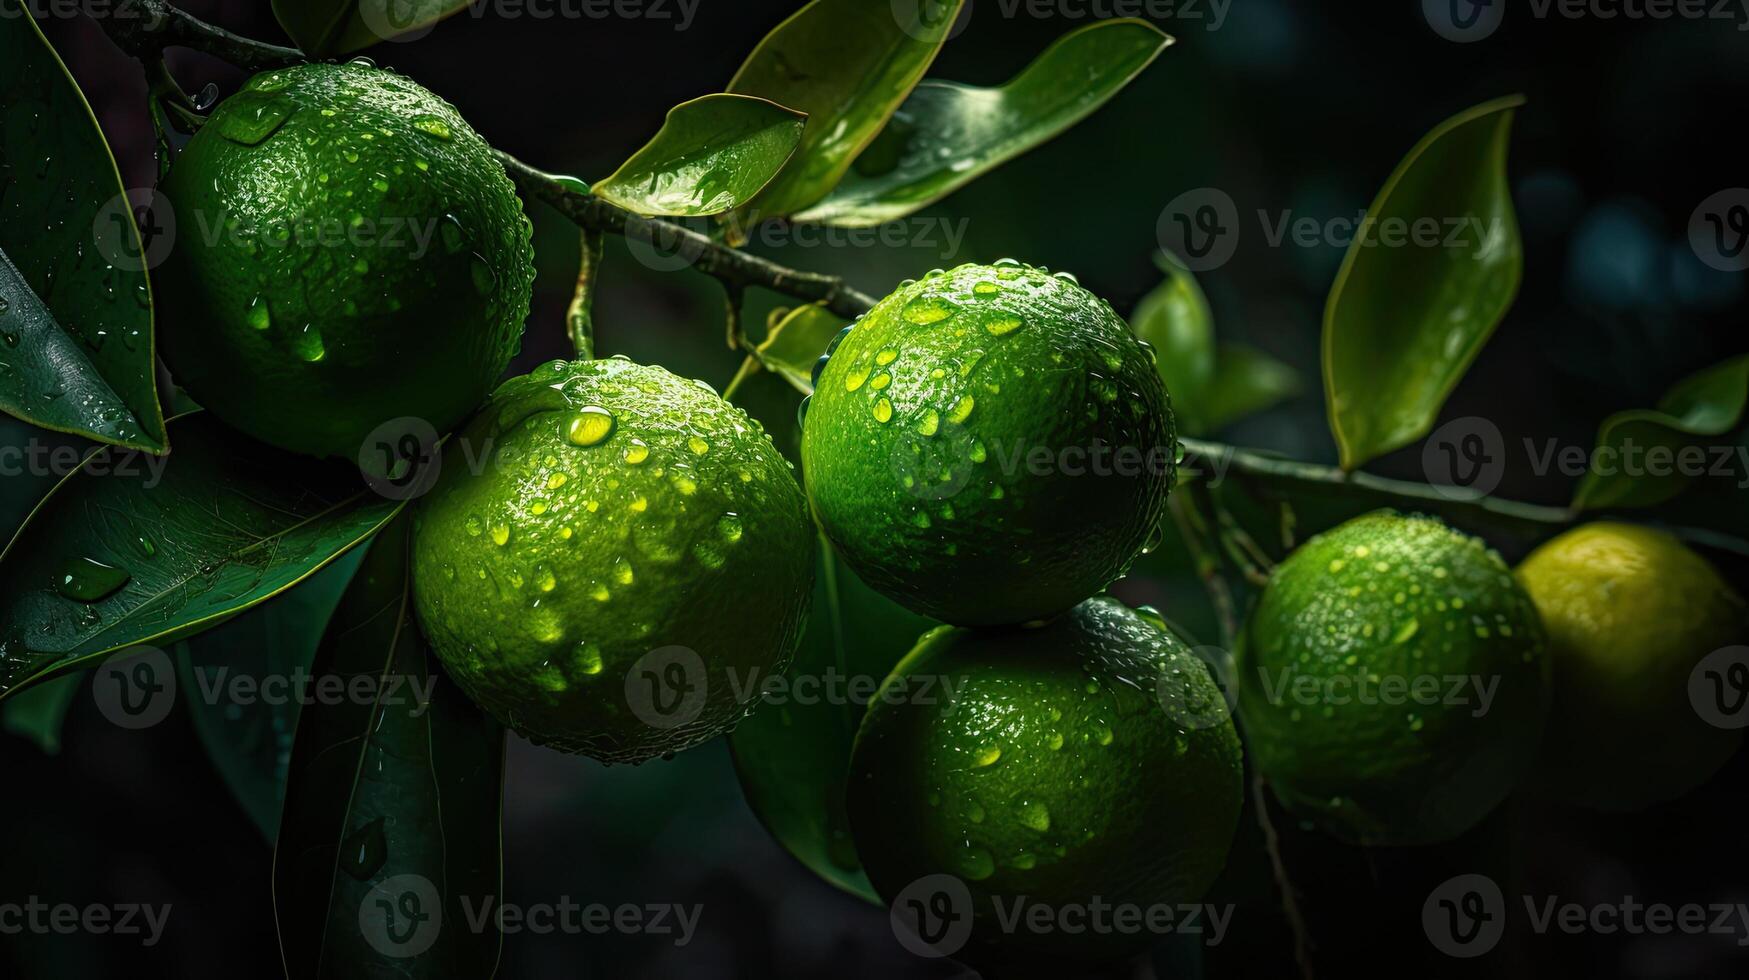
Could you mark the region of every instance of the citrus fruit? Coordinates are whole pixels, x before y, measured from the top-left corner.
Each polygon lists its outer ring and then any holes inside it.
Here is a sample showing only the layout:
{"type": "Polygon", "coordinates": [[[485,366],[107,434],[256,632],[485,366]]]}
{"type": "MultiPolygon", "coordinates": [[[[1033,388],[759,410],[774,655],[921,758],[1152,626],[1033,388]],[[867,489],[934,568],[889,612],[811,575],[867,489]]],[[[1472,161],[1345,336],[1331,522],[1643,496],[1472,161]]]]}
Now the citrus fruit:
{"type": "Polygon", "coordinates": [[[636,761],[681,749],[732,728],[771,673],[782,672],[800,637],[815,576],[815,534],[791,468],[758,424],[701,383],[619,359],[570,363],[556,361],[506,382],[445,450],[440,478],[415,510],[414,593],[420,621],[450,676],[482,707],[533,742],[611,762],[636,761]]]}
{"type": "Polygon", "coordinates": [[[1518,577],[1537,606],[1548,631],[1554,674],[1554,699],[1536,784],[1569,801],[1611,810],[1638,809],[1682,795],[1704,781],[1735,752],[1742,732],[1709,725],[1690,700],[1690,678],[1704,656],[1744,638],[1744,604],[1706,560],[1664,531],[1600,521],[1569,531],[1539,547],[1519,566],[1518,577]]]}
{"type": "Polygon", "coordinates": [[[176,216],[178,235],[155,279],[165,307],[158,321],[166,363],[191,396],[235,428],[283,449],[357,459],[366,436],[382,422],[412,416],[445,433],[487,396],[517,349],[533,283],[531,234],[513,187],[485,142],[442,99],[399,75],[362,64],[311,64],[259,74],[223,103],[177,157],[160,190],[176,216]]]}
{"type": "Polygon", "coordinates": [[[1222,695],[1202,662],[1177,639],[1111,598],[1097,597],[1042,626],[983,629],[942,627],[927,633],[885,681],[861,723],[852,758],[846,803],[858,852],[875,890],[903,916],[921,888],[947,875],[964,904],[948,918],[971,922],[970,934],[937,950],[979,965],[1053,960],[1084,962],[1128,956],[1161,937],[1134,925],[1147,910],[1197,901],[1223,868],[1242,802],[1242,751],[1222,695]],[[1102,908],[1109,921],[1122,909],[1130,930],[1093,926],[1102,908]]]}
{"type": "Polygon", "coordinates": [[[1109,305],[1066,277],[1009,261],[932,273],[883,299],[843,335],[819,371],[804,421],[802,466],[816,518],[839,552],[865,582],[914,611],[952,624],[985,625],[1026,622],[1063,612],[1120,576],[1157,527],[1174,474],[1176,445],[1168,398],[1151,357],[1109,305]]]}
{"type": "Polygon", "coordinates": [[[1236,662],[1240,714],[1256,764],[1287,810],[1352,843],[1387,845],[1431,843],[1453,838],[1481,820],[1508,794],[1533,754],[1545,719],[1549,687],[1545,637],[1535,609],[1502,560],[1481,542],[1430,518],[1379,512],[1354,519],[1306,542],[1275,570],[1247,627],[1236,662]]]}

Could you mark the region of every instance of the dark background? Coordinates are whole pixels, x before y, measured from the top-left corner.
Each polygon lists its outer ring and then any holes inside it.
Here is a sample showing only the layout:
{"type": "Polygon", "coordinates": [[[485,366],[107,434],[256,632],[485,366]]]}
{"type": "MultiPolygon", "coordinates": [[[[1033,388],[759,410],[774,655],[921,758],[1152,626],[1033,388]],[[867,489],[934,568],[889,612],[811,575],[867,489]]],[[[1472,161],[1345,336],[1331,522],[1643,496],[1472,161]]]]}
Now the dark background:
{"type": "MultiPolygon", "coordinates": [[[[1746,349],[1742,278],[1703,267],[1686,245],[1688,217],[1707,195],[1743,183],[1742,152],[1727,149],[1749,95],[1746,22],[1537,19],[1515,4],[1493,38],[1460,46],[1430,31],[1417,0],[1353,3],[1234,0],[1218,31],[1205,16],[1159,21],[1179,42],[1112,104],[1070,133],[924,213],[965,227],[961,249],[826,247],[766,250],[794,267],[839,272],[873,295],[929,268],[1008,256],[1072,271],[1124,313],[1157,282],[1155,223],[1168,200],[1193,187],[1216,186],[1235,199],[1244,222],[1234,260],[1202,276],[1223,338],[1259,345],[1303,372],[1304,395],[1223,435],[1306,459],[1334,461],[1317,378],[1318,321],[1342,248],[1269,247],[1255,214],[1353,217],[1423,132],[1460,108],[1515,91],[1530,98],[1516,121],[1510,165],[1527,255],[1522,296],[1441,416],[1486,415],[1515,447],[1526,438],[1586,446],[1608,412],[1648,405],[1683,375],[1746,349]]],[[[704,904],[700,934],[685,948],[640,935],[508,937],[500,977],[960,977],[966,971],[909,957],[894,941],[884,914],[817,881],[769,838],[743,802],[721,740],[664,763],[612,769],[511,741],[504,815],[509,900],[704,904]]],[[[111,726],[84,695],[75,701],[58,757],[0,733],[0,900],[173,903],[164,942],[147,950],[122,937],[0,936],[0,978],[272,976],[278,967],[269,885],[272,854],[209,766],[185,713],[140,733],[111,726]]],[[[1520,799],[1454,846],[1412,854],[1343,849],[1283,822],[1289,863],[1307,896],[1322,976],[1346,976],[1370,968],[1425,974],[1686,978],[1744,976],[1749,962],[1736,937],[1524,936],[1515,931],[1497,953],[1469,964],[1435,958],[1420,931],[1420,897],[1451,874],[1485,868],[1516,887],[1571,898],[1713,903],[1749,900],[1742,832],[1744,758],[1690,798],[1633,818],[1604,818],[1520,799]]],[[[381,45],[367,53],[452,100],[488,141],[542,168],[595,179],[608,173],[658,127],[668,106],[723,87],[746,52],[796,4],[782,0],[705,0],[690,31],[667,21],[458,15],[415,43],[381,45]]],[[[599,347],[724,385],[740,360],[721,345],[721,290],[707,277],[646,270],[614,240],[598,305],[599,347]]],[[[1245,830],[1215,900],[1239,903],[1233,933],[1216,949],[1168,943],[1161,974],[1291,976],[1291,950],[1253,829],[1245,830]]],[[[149,184],[153,171],[141,73],[87,21],[45,24],[97,111],[130,185],[149,184]]],[[[981,0],[930,74],[983,85],[1003,81],[1081,18],[1006,17],[998,0],[981,0]]],[[[567,352],[561,324],[576,256],[575,229],[535,209],[541,275],[518,371],[567,352]]],[[[1195,629],[1208,628],[1201,597],[1170,547],[1125,588],[1195,629]]],[[[241,34],[286,43],[264,2],[188,2],[188,9],[241,34]]],[[[1571,495],[1570,479],[1509,467],[1499,494],[1557,504],[1571,495]]],[[[211,81],[227,94],[242,81],[234,70],[182,51],[171,64],[190,92],[211,81]]],[[[1420,455],[1409,449],[1373,465],[1375,472],[1421,479],[1420,455]]],[[[7,476],[5,526],[41,488],[7,476]]],[[[775,297],[753,295],[748,322],[759,323],[775,297]]],[[[19,424],[3,421],[6,440],[28,438],[19,424]]]]}

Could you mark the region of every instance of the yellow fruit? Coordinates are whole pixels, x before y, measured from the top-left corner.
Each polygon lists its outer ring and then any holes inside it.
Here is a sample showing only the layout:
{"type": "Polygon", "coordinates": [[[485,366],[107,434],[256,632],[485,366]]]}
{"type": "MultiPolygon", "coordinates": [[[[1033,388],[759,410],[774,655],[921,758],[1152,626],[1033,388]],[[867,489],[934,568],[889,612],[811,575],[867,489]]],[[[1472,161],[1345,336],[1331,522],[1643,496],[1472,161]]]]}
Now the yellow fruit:
{"type": "Polygon", "coordinates": [[[1744,640],[1744,603],[1707,561],[1662,530],[1600,521],[1572,530],[1542,545],[1520,565],[1517,574],[1537,606],[1548,629],[1554,666],[1554,704],[1536,784],[1569,801],[1610,810],[1638,809],[1680,796],[1706,780],[1738,749],[1742,731],[1716,727],[1699,714],[1690,697],[1690,681],[1698,663],[1711,652],[1744,640]]]}
{"type": "Polygon", "coordinates": [[[505,383],[445,451],[440,480],[415,511],[414,591],[419,618],[447,672],[479,705],[534,742],[612,762],[633,762],[682,749],[726,731],[748,710],[769,675],[783,671],[801,635],[815,572],[815,534],[791,469],[757,423],[701,383],[619,359],[573,363],[557,361],[505,383]]]}

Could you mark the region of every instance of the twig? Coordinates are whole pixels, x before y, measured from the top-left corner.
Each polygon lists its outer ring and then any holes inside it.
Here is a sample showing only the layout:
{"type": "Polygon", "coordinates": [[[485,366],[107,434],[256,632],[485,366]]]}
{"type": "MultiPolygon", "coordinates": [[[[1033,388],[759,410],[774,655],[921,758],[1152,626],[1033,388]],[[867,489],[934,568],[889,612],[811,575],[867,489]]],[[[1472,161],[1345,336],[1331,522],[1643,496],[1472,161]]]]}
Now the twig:
{"type": "Polygon", "coordinates": [[[585,360],[594,358],[594,333],[593,302],[598,280],[598,272],[604,249],[603,235],[596,231],[584,230],[581,234],[579,269],[576,280],[574,295],[566,316],[567,330],[577,357],[585,360]]]}
{"type": "Polygon", "coordinates": [[[746,346],[742,315],[745,292],[743,287],[731,284],[725,284],[725,315],[726,343],[729,349],[737,351],[743,350],[746,346]]]}
{"type": "Polygon", "coordinates": [[[1218,620],[1223,649],[1230,652],[1235,649],[1239,632],[1237,612],[1231,589],[1221,573],[1221,563],[1209,545],[1209,530],[1197,508],[1187,503],[1184,494],[1172,494],[1168,499],[1168,508],[1206,589],[1218,620]]]}
{"type": "Polygon", "coordinates": [[[1299,905],[1299,897],[1282,857],[1280,838],[1269,811],[1268,793],[1265,781],[1261,774],[1255,774],[1251,783],[1258,824],[1264,838],[1265,850],[1270,860],[1275,883],[1281,894],[1281,905],[1295,940],[1295,959],[1303,980],[1314,980],[1315,974],[1311,954],[1312,946],[1309,929],[1299,905]]]}
{"type": "Polygon", "coordinates": [[[143,61],[156,57],[167,47],[185,47],[217,57],[247,71],[256,72],[309,61],[302,52],[241,37],[198,19],[163,0],[139,0],[133,5],[119,5],[110,13],[90,15],[120,48],[143,61]]]}

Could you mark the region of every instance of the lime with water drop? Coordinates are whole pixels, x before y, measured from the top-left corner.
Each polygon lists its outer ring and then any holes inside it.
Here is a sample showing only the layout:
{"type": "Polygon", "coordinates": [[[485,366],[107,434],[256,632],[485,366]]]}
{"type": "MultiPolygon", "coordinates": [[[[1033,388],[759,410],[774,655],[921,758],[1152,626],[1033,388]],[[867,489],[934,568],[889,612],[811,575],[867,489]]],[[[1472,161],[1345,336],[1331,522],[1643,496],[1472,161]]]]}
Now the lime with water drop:
{"type": "Polygon", "coordinates": [[[392,72],[356,63],[302,65],[261,74],[220,105],[175,161],[159,192],[176,216],[176,237],[163,266],[156,270],[163,354],[178,382],[229,425],[284,449],[358,459],[367,435],[386,421],[412,417],[443,433],[462,421],[489,393],[518,347],[530,299],[533,271],[530,229],[510,182],[485,142],[441,98],[392,72]]]}
{"type": "Polygon", "coordinates": [[[792,655],[804,624],[815,568],[815,534],[793,471],[758,424],[700,382],[680,378],[663,369],[612,359],[577,363],[553,362],[504,384],[446,447],[440,480],[414,511],[414,594],[421,623],[452,679],[481,706],[532,741],[611,762],[634,762],[684,748],[729,729],[792,655]]]}
{"type": "Polygon", "coordinates": [[[862,721],[852,759],[846,800],[855,842],[870,881],[889,904],[914,899],[918,883],[949,875],[966,888],[972,925],[963,948],[937,950],[990,969],[1011,965],[1079,967],[1132,954],[1161,938],[1157,932],[1094,930],[1089,917],[1121,907],[1127,917],[1199,900],[1223,867],[1242,803],[1242,750],[1222,696],[1207,667],[1170,633],[1110,598],[1096,597],[1043,626],[978,629],[943,627],[926,634],[886,680],[862,721]]]}
{"type": "Polygon", "coordinates": [[[1254,761],[1286,809],[1346,840],[1364,844],[1407,845],[1449,840],[1479,822],[1508,794],[1535,754],[1549,701],[1549,667],[1544,630],[1535,608],[1500,557],[1479,541],[1430,518],[1379,512],[1357,518],[1306,542],[1275,570],[1251,618],[1236,661],[1239,707],[1254,761]]]}
{"type": "Polygon", "coordinates": [[[868,584],[918,612],[953,624],[984,625],[1026,622],[1058,614],[1100,590],[1125,570],[1160,522],[1177,461],[1170,401],[1148,354],[1108,304],[1065,276],[1007,261],[933,273],[890,294],[848,331],[820,370],[804,423],[802,452],[809,496],[820,524],[843,557],[868,584]]]}

